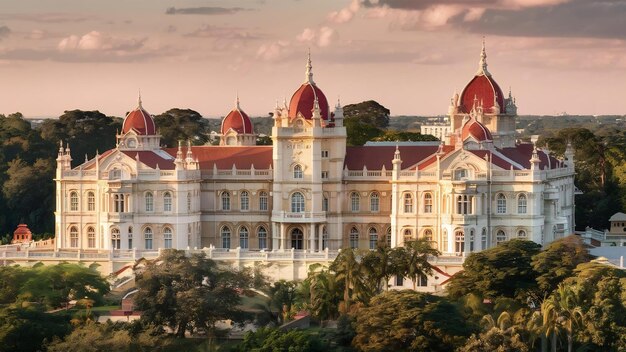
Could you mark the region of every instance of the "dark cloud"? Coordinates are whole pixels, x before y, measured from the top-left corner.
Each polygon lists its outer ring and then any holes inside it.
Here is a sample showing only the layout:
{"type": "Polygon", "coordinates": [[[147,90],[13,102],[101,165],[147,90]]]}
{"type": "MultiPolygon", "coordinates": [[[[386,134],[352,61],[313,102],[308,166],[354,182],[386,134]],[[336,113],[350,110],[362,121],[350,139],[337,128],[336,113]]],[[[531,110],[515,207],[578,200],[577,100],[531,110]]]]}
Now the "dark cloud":
{"type": "Polygon", "coordinates": [[[626,1],[620,0],[577,0],[567,3],[543,7],[532,7],[516,10],[487,9],[478,21],[470,22],[463,22],[460,18],[456,18],[456,25],[473,32],[506,36],[554,37],[612,38],[626,39],[626,1]]]}
{"type": "Polygon", "coordinates": [[[171,7],[166,9],[165,13],[169,15],[181,14],[184,15],[223,15],[232,14],[243,11],[247,11],[247,9],[239,7],[226,8],[224,7],[205,7],[183,8],[179,8],[171,7]]]}
{"type": "Polygon", "coordinates": [[[367,7],[387,6],[391,8],[410,10],[422,10],[435,5],[464,5],[469,7],[476,6],[487,6],[496,4],[499,0],[382,0],[376,1],[368,0],[364,0],[362,4],[367,7]]]}
{"type": "Polygon", "coordinates": [[[2,26],[0,26],[0,40],[5,38],[9,36],[11,32],[10,28],[4,25],[2,26]]]}

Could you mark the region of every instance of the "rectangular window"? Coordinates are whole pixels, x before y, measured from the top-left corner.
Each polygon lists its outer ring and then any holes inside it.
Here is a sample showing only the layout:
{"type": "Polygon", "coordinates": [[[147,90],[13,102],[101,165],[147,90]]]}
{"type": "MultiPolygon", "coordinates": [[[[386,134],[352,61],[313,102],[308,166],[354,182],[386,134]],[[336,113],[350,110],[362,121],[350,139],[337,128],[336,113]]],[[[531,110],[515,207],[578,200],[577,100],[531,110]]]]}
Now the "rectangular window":
{"type": "Polygon", "coordinates": [[[263,192],[261,192],[259,199],[259,210],[262,211],[267,211],[268,209],[268,197],[267,193],[263,192]]]}
{"type": "Polygon", "coordinates": [[[328,158],[329,156],[329,151],[325,150],[323,150],[321,151],[322,157],[323,158],[328,158]]]}
{"type": "Polygon", "coordinates": [[[417,286],[422,287],[426,287],[428,284],[428,279],[426,275],[421,274],[421,275],[418,276],[417,282],[417,286]]]}
{"type": "Polygon", "coordinates": [[[322,204],[322,211],[329,211],[329,201],[327,197],[323,197],[322,204]]]}
{"type": "Polygon", "coordinates": [[[324,179],[328,179],[328,171],[322,171],[321,174],[321,178],[324,179]]]}
{"type": "Polygon", "coordinates": [[[88,194],[88,211],[95,211],[95,197],[94,193],[90,192],[88,194]]]}

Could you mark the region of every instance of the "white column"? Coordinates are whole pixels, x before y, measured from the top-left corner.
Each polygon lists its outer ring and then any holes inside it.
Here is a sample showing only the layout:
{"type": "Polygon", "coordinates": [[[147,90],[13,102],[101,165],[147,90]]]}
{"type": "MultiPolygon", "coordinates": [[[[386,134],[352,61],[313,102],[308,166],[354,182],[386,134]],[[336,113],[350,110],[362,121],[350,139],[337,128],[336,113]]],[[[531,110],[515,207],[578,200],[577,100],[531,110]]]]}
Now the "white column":
{"type": "Polygon", "coordinates": [[[315,250],[315,242],[316,228],[316,224],[311,222],[310,227],[309,239],[310,245],[309,250],[310,252],[314,252],[315,250]]]}
{"type": "Polygon", "coordinates": [[[284,251],[286,243],[285,242],[285,228],[284,223],[280,223],[280,242],[279,249],[284,251]]]}

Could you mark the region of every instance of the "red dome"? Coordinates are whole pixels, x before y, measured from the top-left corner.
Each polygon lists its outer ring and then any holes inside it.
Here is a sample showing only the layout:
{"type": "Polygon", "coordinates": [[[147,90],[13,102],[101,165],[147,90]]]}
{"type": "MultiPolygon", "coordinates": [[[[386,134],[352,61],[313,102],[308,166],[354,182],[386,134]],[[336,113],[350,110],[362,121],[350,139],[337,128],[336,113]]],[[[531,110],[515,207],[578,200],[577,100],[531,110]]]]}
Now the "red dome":
{"type": "Polygon", "coordinates": [[[247,114],[237,107],[236,107],[223,119],[221,129],[221,134],[224,135],[231,129],[235,130],[238,134],[254,134],[253,127],[250,119],[247,114]]]}
{"type": "Polygon", "coordinates": [[[156,128],[155,123],[153,119],[149,113],[142,108],[141,103],[137,108],[129,113],[125,118],[123,124],[122,131],[123,135],[131,130],[135,130],[139,135],[156,135],[156,128]]]}
{"type": "Polygon", "coordinates": [[[484,125],[477,121],[473,118],[470,118],[470,120],[466,122],[462,129],[461,140],[464,141],[468,137],[473,137],[477,142],[491,141],[493,140],[490,131],[484,125]]]}
{"type": "Polygon", "coordinates": [[[505,113],[504,96],[502,90],[492,77],[487,75],[482,74],[474,77],[465,87],[460,97],[460,103],[461,111],[468,114],[473,108],[475,99],[477,100],[477,104],[482,104],[483,110],[488,114],[494,106],[494,99],[497,94],[497,102],[499,106],[499,113],[505,113]]]}
{"type": "Polygon", "coordinates": [[[289,118],[292,119],[296,117],[299,112],[305,119],[311,119],[315,98],[317,98],[321,113],[321,117],[324,121],[329,119],[329,107],[328,102],[323,92],[312,82],[306,82],[294,93],[291,99],[289,107],[289,118]]]}

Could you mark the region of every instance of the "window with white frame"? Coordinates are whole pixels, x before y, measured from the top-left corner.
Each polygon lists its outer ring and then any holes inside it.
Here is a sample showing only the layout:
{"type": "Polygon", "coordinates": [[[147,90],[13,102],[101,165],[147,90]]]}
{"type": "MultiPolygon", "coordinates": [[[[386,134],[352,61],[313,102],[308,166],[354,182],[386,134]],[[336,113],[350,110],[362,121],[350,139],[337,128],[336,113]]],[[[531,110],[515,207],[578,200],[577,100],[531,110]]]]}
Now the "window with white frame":
{"type": "Polygon", "coordinates": [[[230,210],[230,193],[227,191],[223,191],[221,195],[222,210],[230,210]]]}
{"type": "Polygon", "coordinates": [[[247,249],[249,245],[249,232],[247,227],[243,226],[239,228],[239,247],[242,249],[247,249]]]}
{"type": "Polygon", "coordinates": [[[323,196],[322,203],[322,211],[329,211],[329,201],[327,197],[328,196],[323,196]]]}
{"type": "Polygon", "coordinates": [[[464,252],[464,245],[465,237],[463,231],[456,231],[455,234],[455,253],[460,254],[464,252]]]}
{"type": "Polygon", "coordinates": [[[369,230],[369,249],[371,250],[376,249],[378,241],[378,234],[376,228],[372,227],[369,230]]]}
{"type": "Polygon", "coordinates": [[[433,248],[436,248],[436,243],[437,242],[433,241],[433,233],[431,229],[425,229],[423,235],[424,239],[430,243],[433,248]]]}
{"type": "Polygon", "coordinates": [[[293,249],[300,250],[304,249],[304,235],[301,229],[299,228],[294,228],[291,232],[291,244],[293,249]]]}
{"type": "Polygon", "coordinates": [[[151,192],[147,192],[145,195],[145,210],[146,212],[150,212],[154,211],[154,202],[153,195],[151,192]]]}
{"type": "Polygon", "coordinates": [[[293,168],[293,178],[296,179],[302,179],[303,177],[303,170],[301,165],[296,164],[293,168]]]}
{"type": "Polygon", "coordinates": [[[114,197],[114,208],[115,212],[124,212],[125,210],[125,198],[124,194],[115,194],[114,197]]]}
{"type": "Polygon", "coordinates": [[[420,287],[424,287],[428,286],[428,277],[424,274],[419,274],[417,278],[416,286],[420,287]]]}
{"type": "Polygon", "coordinates": [[[359,193],[356,192],[352,192],[350,195],[351,207],[351,211],[354,212],[359,212],[360,210],[360,197],[359,193]]]}
{"type": "Polygon", "coordinates": [[[112,228],[111,231],[111,237],[112,245],[112,249],[120,249],[121,247],[121,237],[120,230],[117,228],[112,228]]]}
{"type": "Polygon", "coordinates": [[[413,238],[412,231],[409,229],[405,229],[403,233],[403,237],[404,241],[405,244],[414,240],[413,238]]]}
{"type": "Polygon", "coordinates": [[[240,194],[240,210],[244,211],[248,211],[249,209],[249,193],[246,191],[242,191],[240,194]]]}
{"type": "Polygon", "coordinates": [[[70,226],[70,247],[75,248],[79,247],[78,246],[79,241],[78,238],[78,230],[76,226],[72,226],[71,228],[70,226]]]}
{"type": "Polygon", "coordinates": [[[164,248],[168,249],[171,248],[172,248],[172,244],[173,238],[172,229],[168,227],[167,227],[163,229],[164,239],[164,248]]]}
{"type": "Polygon", "coordinates": [[[471,229],[470,232],[470,237],[469,241],[470,248],[470,252],[474,252],[474,250],[475,234],[474,229],[471,229]]]}
{"type": "Polygon", "coordinates": [[[467,169],[456,169],[454,172],[454,179],[457,180],[463,180],[469,177],[469,173],[467,169]]]}
{"type": "Polygon", "coordinates": [[[525,194],[520,194],[518,198],[518,213],[521,214],[526,214],[527,212],[527,198],[525,194]]]}
{"type": "Polygon", "coordinates": [[[147,250],[152,250],[153,248],[153,232],[151,228],[150,227],[146,227],[144,230],[144,248],[147,250]]]}
{"type": "Polygon", "coordinates": [[[96,240],[95,231],[94,227],[91,227],[91,226],[87,228],[87,240],[88,244],[87,247],[90,248],[95,248],[96,246],[96,240]]]}
{"type": "Polygon", "coordinates": [[[519,230],[518,233],[518,238],[525,239],[527,238],[527,234],[525,230],[519,230]]]}
{"type": "Polygon", "coordinates": [[[262,211],[267,211],[268,209],[268,193],[264,191],[260,191],[262,192],[259,192],[259,210],[262,211]]]}
{"type": "Polygon", "coordinates": [[[163,200],[164,208],[163,207],[164,212],[171,212],[172,210],[172,196],[170,192],[165,192],[163,196],[163,200]]]}
{"type": "Polygon", "coordinates": [[[465,215],[470,214],[472,214],[472,196],[464,195],[458,195],[457,198],[457,214],[465,215]]]}
{"type": "Polygon", "coordinates": [[[502,230],[498,230],[496,236],[496,245],[499,245],[507,240],[507,238],[505,232],[502,230]]]}
{"type": "Polygon", "coordinates": [[[481,250],[483,250],[487,249],[487,233],[486,228],[483,228],[481,234],[481,250]]]}
{"type": "Polygon", "coordinates": [[[412,213],[413,211],[413,198],[411,194],[409,193],[405,193],[403,199],[404,197],[404,213],[412,213]]]}
{"type": "Polygon", "coordinates": [[[132,249],[133,247],[133,227],[131,226],[129,226],[128,231],[128,249],[132,249]]]}
{"type": "Polygon", "coordinates": [[[433,211],[433,197],[431,193],[425,193],[424,196],[424,213],[432,213],[433,211]]]}
{"type": "Polygon", "coordinates": [[[298,192],[294,192],[291,197],[291,212],[296,213],[300,213],[305,211],[305,201],[304,196],[302,193],[298,192]]]}
{"type": "Polygon", "coordinates": [[[78,193],[74,191],[73,190],[70,194],[70,211],[78,211],[79,209],[79,200],[78,193]]]}
{"type": "Polygon", "coordinates": [[[328,171],[321,171],[321,178],[324,179],[328,179],[328,171]]]}
{"type": "Polygon", "coordinates": [[[357,228],[355,227],[350,228],[349,241],[350,248],[354,249],[358,248],[359,236],[359,232],[357,228]]]}
{"type": "Polygon", "coordinates": [[[322,150],[321,153],[322,158],[328,158],[329,156],[329,151],[327,150],[322,150]]]}
{"type": "Polygon", "coordinates": [[[227,226],[223,226],[221,230],[221,236],[222,248],[227,249],[231,248],[230,247],[231,235],[231,231],[229,227],[227,226]]]}
{"type": "Polygon", "coordinates": [[[95,211],[95,193],[91,191],[90,190],[87,194],[87,210],[90,211],[95,211]]]}
{"type": "Polygon", "coordinates": [[[380,204],[380,197],[378,193],[376,192],[372,192],[370,195],[370,211],[373,212],[379,212],[380,204]]]}
{"type": "Polygon", "coordinates": [[[257,233],[259,244],[259,249],[267,249],[267,230],[265,229],[266,228],[262,226],[258,229],[257,233]]]}
{"type": "Polygon", "coordinates": [[[505,214],[507,210],[506,200],[506,196],[504,194],[500,193],[499,193],[496,198],[497,202],[496,201],[497,208],[496,206],[497,214],[505,214]]]}

